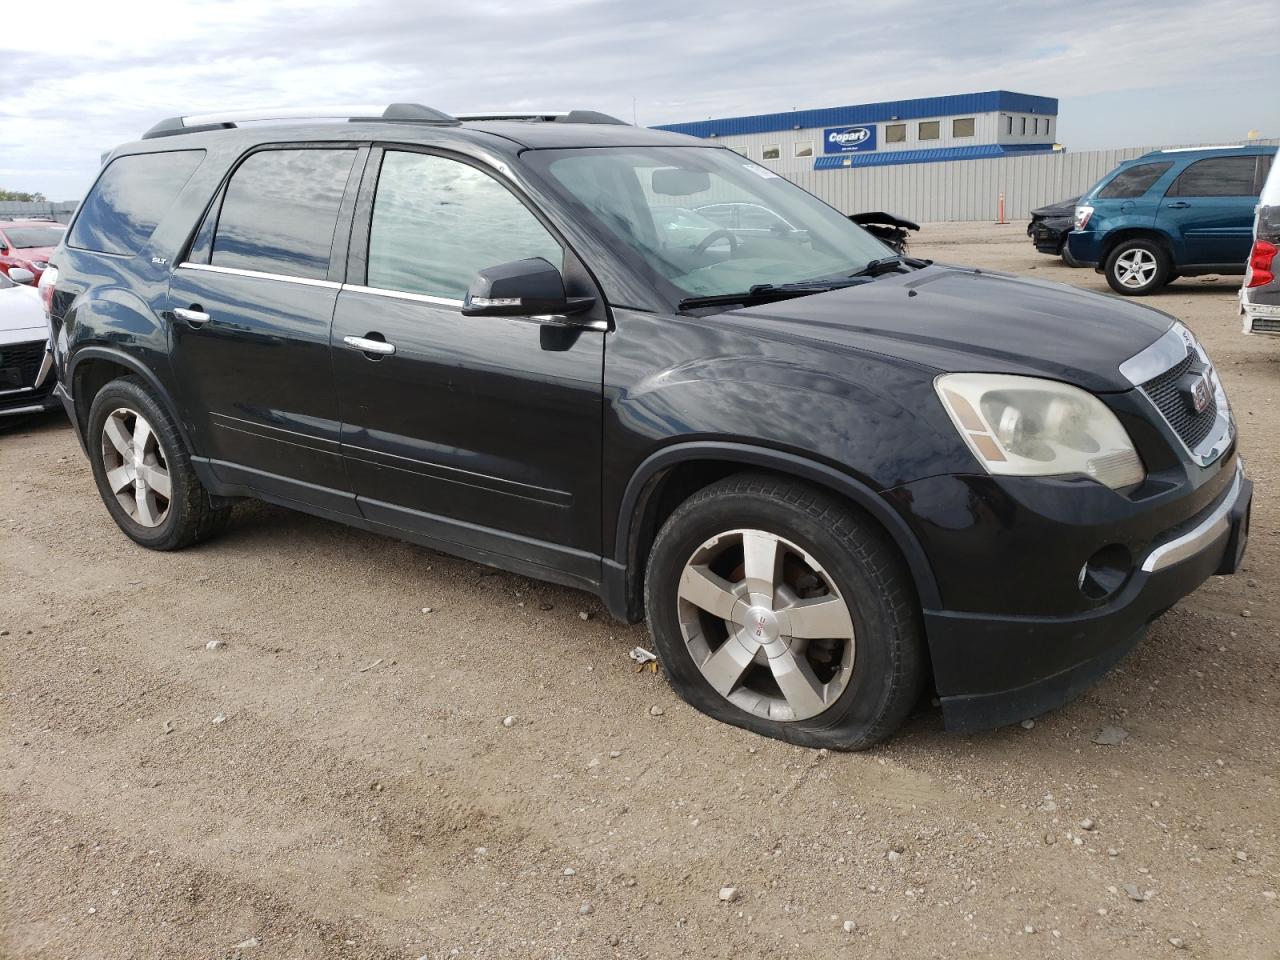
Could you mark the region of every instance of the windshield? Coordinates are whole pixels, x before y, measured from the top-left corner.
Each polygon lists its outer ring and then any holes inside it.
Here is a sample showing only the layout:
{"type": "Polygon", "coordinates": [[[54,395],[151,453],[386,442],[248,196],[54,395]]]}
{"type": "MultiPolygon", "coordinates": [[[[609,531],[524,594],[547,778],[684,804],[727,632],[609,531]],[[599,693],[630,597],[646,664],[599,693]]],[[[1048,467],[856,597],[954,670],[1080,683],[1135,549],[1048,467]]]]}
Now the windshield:
{"type": "Polygon", "coordinates": [[[17,249],[48,247],[54,247],[60,242],[65,231],[65,227],[60,226],[15,227],[4,229],[4,234],[12,246],[17,249]]]}
{"type": "Polygon", "coordinates": [[[630,148],[536,151],[526,155],[619,241],[628,246],[684,294],[710,296],[742,292],[761,284],[786,284],[831,277],[845,277],[894,252],[833,209],[776,174],[727,149],[692,147],[638,147],[630,148]]]}

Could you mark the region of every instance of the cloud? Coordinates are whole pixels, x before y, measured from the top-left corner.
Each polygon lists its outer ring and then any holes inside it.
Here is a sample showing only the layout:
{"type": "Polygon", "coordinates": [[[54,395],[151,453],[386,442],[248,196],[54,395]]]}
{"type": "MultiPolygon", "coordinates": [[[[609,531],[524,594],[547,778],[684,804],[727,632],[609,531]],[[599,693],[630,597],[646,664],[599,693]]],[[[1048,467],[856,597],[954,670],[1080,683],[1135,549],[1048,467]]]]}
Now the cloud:
{"type": "Polygon", "coordinates": [[[584,107],[614,113],[647,124],[1000,88],[1061,97],[1060,135],[1071,148],[1238,137],[1253,127],[1280,134],[1280,99],[1249,97],[1280,72],[1280,55],[1264,39],[1280,33],[1280,5],[1269,2],[1170,0],[1154,11],[1092,0],[1065,4],[891,0],[857,4],[800,0],[788,4],[607,0],[485,0],[469,4],[416,4],[393,0],[251,0],[119,0],[109,3],[69,0],[58,5],[58,30],[35,41],[33,31],[6,31],[1,40],[0,185],[75,200],[88,188],[103,150],[134,138],[161,117],[264,104],[423,102],[448,110],[584,107]],[[1095,131],[1125,140],[1095,140],[1095,131]]]}

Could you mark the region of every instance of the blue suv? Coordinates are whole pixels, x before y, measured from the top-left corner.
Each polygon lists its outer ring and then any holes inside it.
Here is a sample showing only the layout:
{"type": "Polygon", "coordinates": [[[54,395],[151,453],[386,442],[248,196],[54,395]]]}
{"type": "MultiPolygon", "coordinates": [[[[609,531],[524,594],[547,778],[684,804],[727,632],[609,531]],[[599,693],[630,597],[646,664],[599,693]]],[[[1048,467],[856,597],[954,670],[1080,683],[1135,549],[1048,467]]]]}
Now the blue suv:
{"type": "Polygon", "coordinates": [[[1249,257],[1255,206],[1277,150],[1276,146],[1242,145],[1154,151],[1120,165],[1081,197],[1075,210],[1075,228],[1068,236],[1067,249],[1072,258],[1105,274],[1111,288],[1121,295],[1146,295],[1180,276],[1203,274],[1244,274],[1249,257]]]}

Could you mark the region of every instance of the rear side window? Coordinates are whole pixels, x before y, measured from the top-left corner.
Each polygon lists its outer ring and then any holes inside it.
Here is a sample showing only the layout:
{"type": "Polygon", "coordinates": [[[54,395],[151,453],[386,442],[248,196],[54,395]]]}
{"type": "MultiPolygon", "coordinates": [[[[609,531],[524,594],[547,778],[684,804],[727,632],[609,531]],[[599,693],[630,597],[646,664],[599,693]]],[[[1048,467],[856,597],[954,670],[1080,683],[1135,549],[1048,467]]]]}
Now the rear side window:
{"type": "Polygon", "coordinates": [[[1099,199],[1133,199],[1143,196],[1172,165],[1170,161],[1135,165],[1120,171],[1098,194],[1099,199]]]}
{"type": "Polygon", "coordinates": [[[217,266],[310,279],[324,279],[327,275],[339,209],[356,153],[354,149],[309,149],[301,150],[265,150],[250,155],[235,171],[226,189],[213,240],[211,263],[217,266]]]}
{"type": "Polygon", "coordinates": [[[1211,158],[1194,162],[1182,172],[1168,192],[1167,196],[1193,196],[1200,197],[1223,196],[1255,196],[1255,176],[1258,159],[1254,156],[1231,156],[1211,158]]]}
{"type": "Polygon", "coordinates": [[[156,227],[204,158],[204,150],[190,150],[117,157],[108,165],[83,203],[67,240],[68,246],[98,252],[127,255],[137,254],[149,240],[156,227]]]}

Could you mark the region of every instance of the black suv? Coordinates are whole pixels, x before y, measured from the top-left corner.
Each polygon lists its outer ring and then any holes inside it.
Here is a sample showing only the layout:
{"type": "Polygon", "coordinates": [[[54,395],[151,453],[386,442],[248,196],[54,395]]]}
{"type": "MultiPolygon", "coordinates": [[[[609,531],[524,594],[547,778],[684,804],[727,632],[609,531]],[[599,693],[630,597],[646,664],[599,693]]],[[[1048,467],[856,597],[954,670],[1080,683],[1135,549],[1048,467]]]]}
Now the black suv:
{"type": "Polygon", "coordinates": [[[949,729],[968,731],[1015,721],[1062,703],[1119,660],[1153,619],[1211,575],[1235,571],[1245,544],[1250,496],[1223,387],[1199,343],[1182,325],[1150,308],[1049,283],[900,257],[817,198],[731,150],[585,113],[460,120],[414,104],[332,122],[246,124],[234,117],[169,119],[110,155],[43,277],[62,398],[82,440],[105,505],[127,536],[153,550],[187,547],[220,529],[236,497],[254,497],[598,594],[617,618],[648,621],[671,684],[693,706],[729,723],[801,744],[861,749],[894,731],[931,680],[949,729]],[[713,203],[753,204],[793,229],[743,231],[668,214],[713,203]]]}

